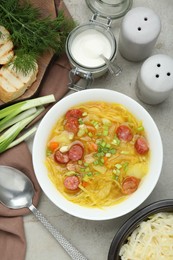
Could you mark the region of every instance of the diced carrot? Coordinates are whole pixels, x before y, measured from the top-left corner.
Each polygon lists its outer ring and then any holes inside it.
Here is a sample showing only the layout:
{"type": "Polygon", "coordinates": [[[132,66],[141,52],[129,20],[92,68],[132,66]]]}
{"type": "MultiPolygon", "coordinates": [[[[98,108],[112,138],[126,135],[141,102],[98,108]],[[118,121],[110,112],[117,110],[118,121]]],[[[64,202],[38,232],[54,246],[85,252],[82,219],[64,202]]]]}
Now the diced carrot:
{"type": "Polygon", "coordinates": [[[92,142],[88,142],[87,145],[88,143],[88,149],[92,152],[96,152],[98,149],[98,147],[96,143],[92,142]]]}
{"type": "Polygon", "coordinates": [[[96,133],[96,128],[90,125],[86,125],[88,131],[94,134],[96,133]]]}
{"type": "Polygon", "coordinates": [[[87,187],[88,183],[89,182],[83,181],[82,180],[82,185],[84,188],[87,187]]]}
{"type": "Polygon", "coordinates": [[[58,142],[53,141],[49,143],[49,148],[52,152],[56,149],[58,148],[59,144],[58,142]]]}
{"type": "Polygon", "coordinates": [[[108,160],[108,157],[104,156],[104,164],[106,164],[108,160]]]}

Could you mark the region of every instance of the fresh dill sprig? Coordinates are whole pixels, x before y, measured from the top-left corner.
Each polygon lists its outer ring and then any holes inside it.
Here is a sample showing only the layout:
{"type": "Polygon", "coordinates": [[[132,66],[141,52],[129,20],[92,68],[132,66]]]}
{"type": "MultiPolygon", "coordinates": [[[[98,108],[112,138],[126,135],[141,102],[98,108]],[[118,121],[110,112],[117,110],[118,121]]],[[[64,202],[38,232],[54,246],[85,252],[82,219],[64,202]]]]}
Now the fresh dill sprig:
{"type": "Polygon", "coordinates": [[[0,25],[4,26],[10,33],[14,46],[14,50],[17,57],[12,61],[13,65],[16,69],[22,71],[25,75],[35,68],[35,60],[42,54],[47,50],[54,51],[57,55],[61,54],[64,49],[66,39],[70,31],[74,28],[75,24],[72,20],[65,17],[62,11],[58,11],[58,17],[53,19],[49,16],[43,18],[39,9],[34,7],[27,1],[23,1],[15,0],[0,0],[0,25]]]}

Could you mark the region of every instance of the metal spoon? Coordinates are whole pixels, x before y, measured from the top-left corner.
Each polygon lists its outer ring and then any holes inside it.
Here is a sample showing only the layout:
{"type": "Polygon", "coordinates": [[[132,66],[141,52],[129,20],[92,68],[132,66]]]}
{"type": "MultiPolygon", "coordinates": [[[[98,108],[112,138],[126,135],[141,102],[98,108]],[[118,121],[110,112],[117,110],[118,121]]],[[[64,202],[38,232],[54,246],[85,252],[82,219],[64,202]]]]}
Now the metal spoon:
{"type": "Polygon", "coordinates": [[[102,58],[108,67],[109,70],[111,74],[116,75],[114,76],[118,76],[122,71],[122,70],[118,65],[114,64],[102,54],[98,55],[101,57],[99,58],[102,58]]]}
{"type": "Polygon", "coordinates": [[[36,217],[48,230],[65,250],[73,260],[86,260],[88,259],[84,256],[59,233],[48,221],[35,207],[32,203],[32,199],[34,194],[34,190],[33,185],[29,178],[24,174],[20,171],[14,168],[7,166],[2,166],[1,164],[0,169],[0,202],[4,205],[9,208],[16,209],[18,209],[26,207],[30,209],[36,217]]]}

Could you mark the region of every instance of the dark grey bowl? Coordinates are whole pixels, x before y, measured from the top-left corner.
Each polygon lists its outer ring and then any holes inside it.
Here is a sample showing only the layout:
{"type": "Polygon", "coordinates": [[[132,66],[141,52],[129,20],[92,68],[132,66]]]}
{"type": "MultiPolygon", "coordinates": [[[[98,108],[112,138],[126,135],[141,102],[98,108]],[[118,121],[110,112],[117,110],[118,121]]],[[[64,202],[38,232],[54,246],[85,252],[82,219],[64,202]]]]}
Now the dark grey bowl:
{"type": "Polygon", "coordinates": [[[126,241],[129,236],[137,227],[141,222],[148,219],[148,217],[156,213],[163,212],[173,212],[173,199],[165,199],[167,200],[163,200],[155,202],[145,207],[137,212],[133,215],[123,224],[114,237],[109,250],[108,256],[108,260],[120,260],[119,252],[122,246],[126,241]]]}

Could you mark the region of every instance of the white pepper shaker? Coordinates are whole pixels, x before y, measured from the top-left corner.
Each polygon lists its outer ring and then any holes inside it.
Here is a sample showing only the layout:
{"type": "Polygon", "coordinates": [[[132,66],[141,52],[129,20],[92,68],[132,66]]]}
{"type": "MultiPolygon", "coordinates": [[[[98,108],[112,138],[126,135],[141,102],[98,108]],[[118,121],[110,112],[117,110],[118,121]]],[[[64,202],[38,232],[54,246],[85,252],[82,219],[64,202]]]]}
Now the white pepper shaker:
{"type": "Polygon", "coordinates": [[[161,30],[161,23],[160,19],[156,13],[152,10],[148,8],[144,7],[137,7],[130,10],[124,17],[121,25],[119,39],[119,50],[122,56],[126,59],[132,61],[141,61],[147,58],[151,55],[152,51],[161,30]]]}
{"type": "Polygon", "coordinates": [[[152,56],[145,60],[138,74],[137,81],[136,91],[137,97],[145,103],[153,105],[158,104],[164,101],[170,94],[173,88],[173,59],[167,55],[162,54],[158,54],[152,56]]]}

